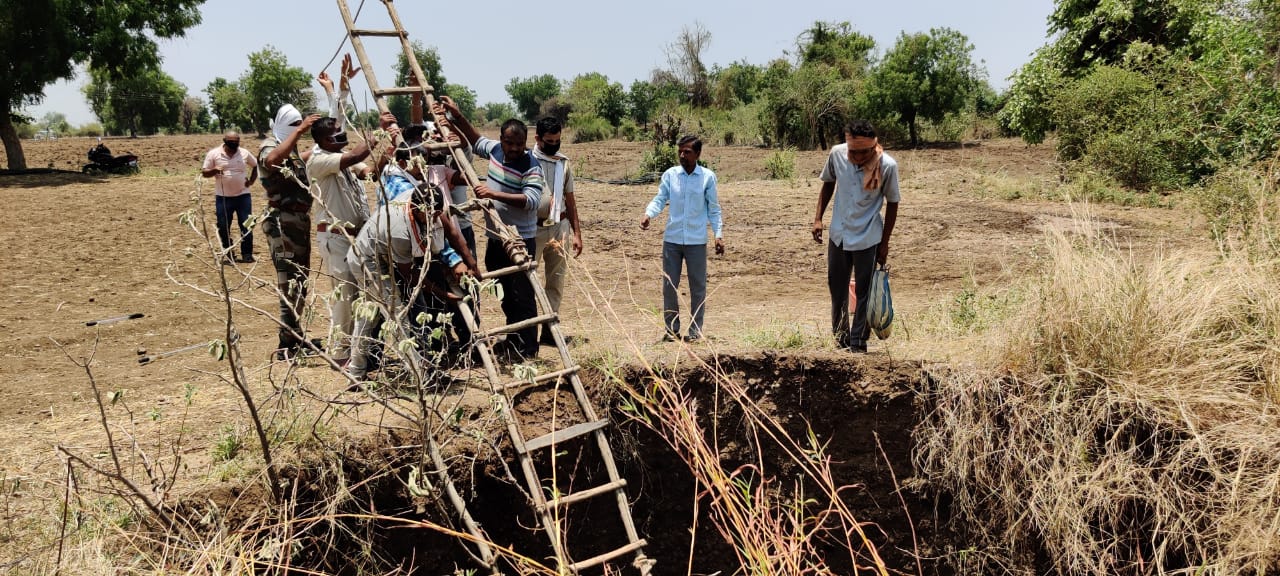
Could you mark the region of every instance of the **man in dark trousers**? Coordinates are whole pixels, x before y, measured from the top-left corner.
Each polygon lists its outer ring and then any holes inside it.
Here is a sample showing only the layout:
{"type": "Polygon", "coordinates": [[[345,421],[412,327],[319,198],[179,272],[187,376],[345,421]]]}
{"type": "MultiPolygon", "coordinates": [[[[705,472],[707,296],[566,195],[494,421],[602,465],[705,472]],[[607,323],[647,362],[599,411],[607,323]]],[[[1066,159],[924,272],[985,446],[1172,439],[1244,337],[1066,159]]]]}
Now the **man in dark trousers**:
{"type": "Polygon", "coordinates": [[[812,228],[814,242],[822,244],[824,212],[834,196],[830,238],[827,248],[828,284],[832,302],[832,331],[839,346],[855,353],[865,353],[871,329],[867,321],[867,305],[872,275],[876,264],[886,264],[891,234],[895,226],[900,201],[898,167],[896,161],[880,147],[874,126],[864,120],[855,120],[846,126],[844,132],[845,142],[832,148],[820,177],[822,184],[812,228]],[[848,308],[848,285],[852,274],[856,284],[856,307],[851,326],[848,308]],[[885,207],[883,220],[880,213],[882,203],[885,207]]]}

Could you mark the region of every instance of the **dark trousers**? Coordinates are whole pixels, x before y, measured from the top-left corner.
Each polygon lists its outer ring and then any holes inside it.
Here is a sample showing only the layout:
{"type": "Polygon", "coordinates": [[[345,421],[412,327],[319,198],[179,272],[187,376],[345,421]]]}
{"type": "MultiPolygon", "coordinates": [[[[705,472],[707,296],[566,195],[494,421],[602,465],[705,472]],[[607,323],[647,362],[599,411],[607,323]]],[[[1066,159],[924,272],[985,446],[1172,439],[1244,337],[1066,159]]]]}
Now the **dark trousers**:
{"type": "Polygon", "coordinates": [[[828,270],[828,283],[832,304],[832,332],[835,336],[838,344],[842,347],[865,350],[870,334],[870,329],[867,320],[867,303],[872,275],[875,267],[878,245],[856,251],[847,251],[829,241],[827,258],[828,270]],[[848,293],[848,285],[852,275],[856,283],[855,295],[857,302],[855,312],[850,324],[848,293]]]}
{"type": "Polygon", "coordinates": [[[306,301],[311,245],[311,218],[308,212],[286,212],[272,208],[263,220],[262,227],[270,247],[273,265],[277,273],[277,287],[280,297],[280,318],[283,325],[279,332],[279,348],[297,348],[301,345],[303,330],[299,322],[306,301]]]}
{"type": "MultiPolygon", "coordinates": [[[[445,328],[437,319],[441,312],[452,312],[456,320],[459,316],[455,304],[436,295],[425,286],[419,292],[417,298],[412,302],[409,314],[409,319],[419,345],[419,349],[427,356],[429,361],[435,361],[439,356],[452,342],[447,329],[441,330],[437,338],[432,337],[437,328],[445,328]],[[419,324],[418,317],[425,312],[425,322],[419,324]]],[[[426,280],[439,289],[447,291],[449,287],[446,271],[446,265],[438,259],[432,259],[426,273],[426,280]]],[[[421,270],[416,267],[413,275],[402,289],[407,296],[412,294],[413,288],[412,283],[418,279],[421,270]]]]}
{"type": "Polygon", "coordinates": [[[231,246],[230,233],[230,226],[232,215],[236,217],[241,239],[241,254],[246,258],[253,255],[252,234],[245,224],[247,220],[252,213],[251,194],[243,194],[238,196],[215,196],[215,209],[217,225],[217,231],[223,250],[227,251],[231,246]]]}
{"type": "MultiPolygon", "coordinates": [[[[506,317],[506,323],[510,324],[535,317],[537,313],[537,305],[533,287],[527,275],[523,273],[505,275],[498,279],[504,294],[501,307],[506,317]]],[[[518,331],[508,336],[519,353],[526,358],[536,357],[539,345],[537,340],[538,326],[532,326],[518,331]]],[[[489,238],[486,248],[485,259],[485,269],[491,272],[514,265],[498,238],[489,238]]],[[[531,259],[536,252],[536,238],[522,238],[531,259]]]]}
{"type": "Polygon", "coordinates": [[[688,333],[689,338],[700,338],[702,334],[706,304],[707,270],[707,245],[688,245],[663,242],[663,312],[666,331],[672,335],[678,335],[680,331],[680,319],[678,289],[680,283],[682,268],[687,270],[690,293],[690,327],[688,333]]]}
{"type": "MultiPolygon", "coordinates": [[[[477,327],[480,320],[478,307],[475,301],[468,303],[450,302],[450,310],[453,314],[452,324],[458,343],[465,347],[471,343],[472,334],[462,315],[457,309],[459,305],[470,305],[477,327]]],[[[459,231],[466,242],[468,250],[478,259],[479,257],[476,253],[476,243],[474,227],[462,227],[459,231]]]]}

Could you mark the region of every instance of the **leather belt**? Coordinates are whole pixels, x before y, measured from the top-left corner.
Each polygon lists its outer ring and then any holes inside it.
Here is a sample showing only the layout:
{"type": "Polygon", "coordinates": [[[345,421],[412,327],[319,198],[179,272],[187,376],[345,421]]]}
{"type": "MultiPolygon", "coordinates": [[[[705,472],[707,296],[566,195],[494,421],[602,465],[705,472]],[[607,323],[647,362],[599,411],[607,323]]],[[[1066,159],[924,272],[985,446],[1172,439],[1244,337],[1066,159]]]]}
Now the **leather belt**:
{"type": "Polygon", "coordinates": [[[310,205],[303,202],[288,202],[268,201],[268,205],[269,207],[292,213],[305,213],[310,211],[310,205]]]}
{"type": "Polygon", "coordinates": [[[316,228],[318,232],[330,232],[336,234],[343,230],[345,230],[347,234],[353,238],[359,234],[361,228],[353,227],[345,227],[333,226],[331,230],[329,223],[319,223],[316,228]]]}

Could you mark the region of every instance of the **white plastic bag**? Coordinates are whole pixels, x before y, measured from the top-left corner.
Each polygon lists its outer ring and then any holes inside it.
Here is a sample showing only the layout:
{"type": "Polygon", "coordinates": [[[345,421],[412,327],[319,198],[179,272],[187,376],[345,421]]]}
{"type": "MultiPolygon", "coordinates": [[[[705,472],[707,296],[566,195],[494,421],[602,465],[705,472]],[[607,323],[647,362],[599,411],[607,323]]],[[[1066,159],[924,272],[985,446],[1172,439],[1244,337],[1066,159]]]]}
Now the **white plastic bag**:
{"type": "Polygon", "coordinates": [[[879,339],[887,339],[891,334],[894,315],[890,286],[888,269],[882,265],[878,265],[872,276],[867,305],[867,321],[871,329],[879,339]]]}

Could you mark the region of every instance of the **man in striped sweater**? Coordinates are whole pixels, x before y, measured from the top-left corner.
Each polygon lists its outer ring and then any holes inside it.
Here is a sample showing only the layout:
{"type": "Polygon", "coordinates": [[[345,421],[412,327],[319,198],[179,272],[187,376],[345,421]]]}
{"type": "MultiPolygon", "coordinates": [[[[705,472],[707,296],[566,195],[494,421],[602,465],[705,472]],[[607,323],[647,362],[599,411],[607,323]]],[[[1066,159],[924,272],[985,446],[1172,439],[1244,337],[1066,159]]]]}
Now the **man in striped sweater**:
{"type": "MultiPolygon", "coordinates": [[[[536,253],[537,211],[543,188],[543,176],[540,165],[527,147],[527,129],[523,122],[514,119],[508,120],[502,125],[499,142],[483,137],[448,96],[440,96],[438,116],[447,111],[457,131],[471,143],[474,155],[488,160],[487,183],[476,185],[474,192],[477,198],[494,200],[497,213],[502,223],[515,227],[531,259],[536,253]]],[[[537,316],[537,305],[533,287],[525,274],[510,274],[499,278],[504,293],[502,307],[508,325],[537,316]]],[[[499,355],[533,359],[538,353],[538,326],[533,326],[509,335],[506,345],[498,348],[499,355]]],[[[492,271],[515,265],[503,247],[495,223],[486,221],[485,269],[492,271]]]]}

